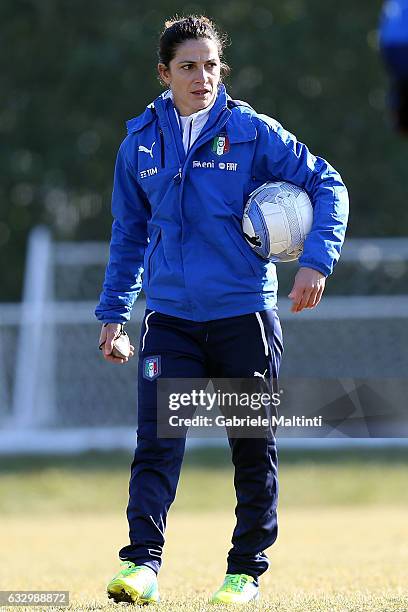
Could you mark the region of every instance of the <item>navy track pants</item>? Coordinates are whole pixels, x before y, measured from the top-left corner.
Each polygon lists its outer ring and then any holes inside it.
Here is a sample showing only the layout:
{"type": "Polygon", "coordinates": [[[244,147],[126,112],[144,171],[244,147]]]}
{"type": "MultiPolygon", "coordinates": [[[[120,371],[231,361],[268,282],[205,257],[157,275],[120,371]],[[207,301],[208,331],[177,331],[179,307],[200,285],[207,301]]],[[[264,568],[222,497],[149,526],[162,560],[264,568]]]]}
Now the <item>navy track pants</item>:
{"type": "MultiPolygon", "coordinates": [[[[175,497],[185,448],[185,438],[167,439],[157,437],[156,378],[152,380],[146,377],[145,360],[152,356],[160,356],[160,376],[168,378],[252,378],[255,371],[277,379],[283,348],[281,326],[276,310],[272,310],[204,322],[196,322],[162,314],[155,311],[146,310],[140,338],[138,384],[138,425],[137,446],[131,468],[127,514],[129,525],[130,544],[119,551],[120,559],[149,566],[157,573],[160,569],[164,544],[167,513],[175,497]]],[[[236,513],[237,520],[227,561],[227,573],[246,573],[256,579],[267,570],[269,563],[264,550],[273,544],[277,537],[277,507],[278,489],[276,440],[273,434],[263,438],[228,438],[235,470],[234,483],[237,498],[236,513]]]]}

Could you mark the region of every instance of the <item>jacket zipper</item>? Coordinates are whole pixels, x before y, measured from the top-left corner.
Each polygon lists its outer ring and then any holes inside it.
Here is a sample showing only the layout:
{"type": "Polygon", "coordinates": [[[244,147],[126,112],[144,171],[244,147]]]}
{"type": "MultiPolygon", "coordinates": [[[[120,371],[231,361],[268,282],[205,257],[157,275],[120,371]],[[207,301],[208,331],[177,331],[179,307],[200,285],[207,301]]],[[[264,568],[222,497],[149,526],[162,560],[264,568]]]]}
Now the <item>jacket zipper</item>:
{"type": "MultiPolygon", "coordinates": [[[[222,120],[219,120],[217,124],[206,130],[204,128],[204,133],[201,133],[197,139],[194,143],[189,149],[187,153],[183,165],[181,162],[177,151],[177,154],[179,165],[179,170],[177,174],[172,179],[178,184],[182,183],[184,176],[183,171],[193,152],[200,145],[208,140],[208,136],[205,134],[212,131],[216,134],[225,124],[228,118],[225,114],[225,110],[222,115],[222,120]]],[[[181,190],[180,192],[180,204],[181,202],[181,190]]]]}
{"type": "Polygon", "coordinates": [[[189,128],[189,137],[188,146],[187,155],[189,151],[191,146],[191,141],[192,129],[193,121],[191,120],[189,128]]]}
{"type": "Polygon", "coordinates": [[[164,168],[165,166],[165,149],[163,133],[161,127],[159,130],[160,137],[160,141],[161,161],[161,168],[164,168]]]}
{"type": "MultiPolygon", "coordinates": [[[[169,120],[169,125],[171,134],[174,142],[179,168],[178,172],[173,178],[174,182],[178,184],[181,182],[182,176],[182,165],[179,154],[176,142],[175,141],[175,137],[171,124],[169,120]]],[[[163,152],[164,150],[164,143],[163,134],[161,129],[160,127],[160,132],[163,145],[163,152]]]]}
{"type": "MultiPolygon", "coordinates": [[[[184,161],[183,167],[180,163],[179,176],[179,180],[176,182],[180,183],[179,200],[180,212],[182,209],[182,197],[185,175],[184,169],[187,165],[194,151],[205,142],[211,139],[207,135],[212,132],[215,134],[224,126],[228,118],[224,112],[222,115],[222,119],[219,120],[215,126],[213,126],[203,133],[201,133],[197,139],[193,144],[189,150],[184,161]]],[[[182,241],[183,239],[183,223],[181,229],[182,241]]]]}
{"type": "MultiPolygon", "coordinates": [[[[188,162],[193,152],[198,146],[200,144],[207,141],[208,137],[204,136],[205,133],[200,135],[188,152],[184,161],[184,164],[182,164],[178,153],[177,144],[175,148],[176,148],[177,157],[179,164],[179,170],[177,174],[172,179],[180,186],[179,195],[179,201],[180,213],[182,208],[182,200],[183,186],[185,174],[183,171],[184,168],[188,162]]],[[[222,120],[219,120],[216,125],[206,131],[210,132],[212,131],[216,134],[219,129],[224,126],[228,118],[225,110],[222,114],[222,120]]],[[[183,224],[181,221],[181,244],[183,244],[184,238],[184,231],[183,224]]],[[[189,294],[187,287],[185,287],[187,294],[189,294]]],[[[182,257],[182,263],[184,269],[184,262],[182,257]]],[[[172,138],[175,138],[174,133],[172,138]]],[[[171,122],[170,125],[171,128],[171,122]]]]}
{"type": "Polygon", "coordinates": [[[208,140],[210,140],[206,134],[213,132],[216,134],[226,123],[228,117],[224,116],[224,111],[222,115],[222,119],[220,119],[216,125],[208,129],[201,133],[197,139],[191,147],[188,152],[182,168],[180,168],[180,172],[182,171],[189,161],[192,154],[199,146],[208,140]]]}

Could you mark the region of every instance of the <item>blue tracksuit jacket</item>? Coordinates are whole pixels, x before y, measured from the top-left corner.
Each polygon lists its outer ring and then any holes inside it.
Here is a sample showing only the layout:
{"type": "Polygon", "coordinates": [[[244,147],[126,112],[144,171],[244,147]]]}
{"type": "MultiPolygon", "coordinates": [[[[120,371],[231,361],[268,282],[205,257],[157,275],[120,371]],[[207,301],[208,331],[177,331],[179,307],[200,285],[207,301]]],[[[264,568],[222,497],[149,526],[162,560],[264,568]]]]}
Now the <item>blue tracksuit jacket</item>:
{"type": "Polygon", "coordinates": [[[304,188],[310,196],[314,207],[313,227],[305,243],[299,263],[329,275],[338,259],[344,238],[348,213],[348,194],[340,176],[324,159],[313,155],[275,120],[256,113],[249,105],[233,103],[224,86],[220,85],[217,98],[204,128],[186,156],[171,99],[161,95],[139,116],[127,122],[128,134],[120,147],[116,162],[112,202],[113,222],[109,261],[99,305],[96,309],[96,317],[103,322],[124,322],[129,319],[132,306],[143,284],[148,308],[162,313],[195,321],[214,320],[274,308],[277,298],[276,266],[258,257],[246,242],[241,229],[244,205],[250,193],[266,181],[285,180],[304,188]],[[221,150],[216,145],[219,136],[225,137],[225,145],[221,150]]]}
{"type": "Polygon", "coordinates": [[[381,45],[386,46],[401,44],[408,44],[408,0],[387,0],[384,4],[381,16],[379,33],[381,45]]]}
{"type": "Polygon", "coordinates": [[[388,67],[396,78],[403,79],[408,79],[408,0],[387,0],[384,4],[381,15],[379,31],[379,38],[381,50],[388,67]]]}

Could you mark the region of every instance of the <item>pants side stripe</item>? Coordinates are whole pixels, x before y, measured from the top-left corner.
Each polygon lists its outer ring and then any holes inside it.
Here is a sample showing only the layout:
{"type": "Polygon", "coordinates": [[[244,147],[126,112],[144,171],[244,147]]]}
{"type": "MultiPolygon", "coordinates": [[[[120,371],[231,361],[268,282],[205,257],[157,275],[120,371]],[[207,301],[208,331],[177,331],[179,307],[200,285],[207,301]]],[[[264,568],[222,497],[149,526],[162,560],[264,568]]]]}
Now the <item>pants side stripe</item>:
{"type": "Polygon", "coordinates": [[[255,312],[256,317],[261,331],[262,340],[264,345],[265,355],[266,356],[268,356],[269,352],[269,348],[265,332],[264,324],[260,315],[259,312],[255,312]]]}
{"type": "Polygon", "coordinates": [[[145,332],[142,339],[142,344],[141,351],[143,352],[145,345],[145,340],[149,329],[148,320],[150,316],[156,312],[157,311],[151,311],[147,316],[145,320],[145,325],[146,327],[145,332]]]}

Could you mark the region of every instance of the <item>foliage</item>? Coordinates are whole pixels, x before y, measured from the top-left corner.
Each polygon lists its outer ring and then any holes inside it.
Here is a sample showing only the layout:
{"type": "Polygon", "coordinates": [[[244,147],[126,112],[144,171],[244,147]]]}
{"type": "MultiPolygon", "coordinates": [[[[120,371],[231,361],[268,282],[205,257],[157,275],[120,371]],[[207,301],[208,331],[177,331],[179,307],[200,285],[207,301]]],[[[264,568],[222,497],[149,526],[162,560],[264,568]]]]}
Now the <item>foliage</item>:
{"type": "MultiPolygon", "coordinates": [[[[81,2],[77,0],[3,0],[0,7],[0,37],[2,49],[0,60],[1,87],[4,99],[0,111],[0,259],[13,265],[3,266],[0,300],[17,300],[20,296],[25,246],[29,229],[40,222],[51,226],[56,239],[107,240],[111,221],[109,204],[115,154],[124,133],[124,120],[138,114],[162,91],[155,73],[156,43],[163,21],[175,12],[173,2],[161,0],[150,11],[146,5],[128,0],[81,2]]],[[[380,1],[323,3],[318,0],[259,0],[255,4],[234,0],[221,3],[211,0],[204,5],[179,5],[179,13],[204,12],[211,16],[232,39],[225,55],[233,70],[227,85],[232,96],[247,100],[259,111],[276,117],[314,152],[327,158],[342,174],[350,190],[353,209],[350,235],[405,235],[408,230],[405,182],[406,146],[392,131],[385,108],[386,80],[377,48],[376,33],[380,1]]]]}

